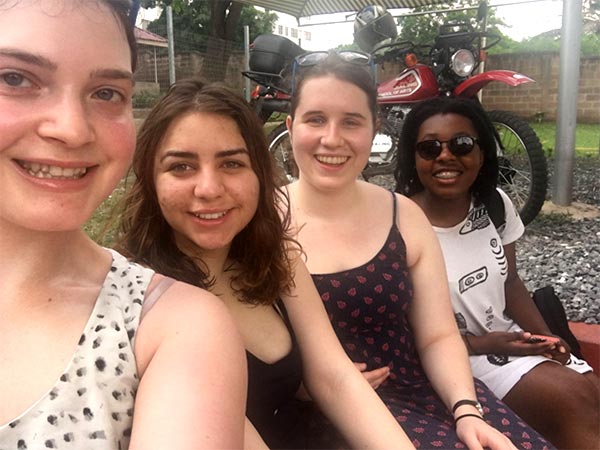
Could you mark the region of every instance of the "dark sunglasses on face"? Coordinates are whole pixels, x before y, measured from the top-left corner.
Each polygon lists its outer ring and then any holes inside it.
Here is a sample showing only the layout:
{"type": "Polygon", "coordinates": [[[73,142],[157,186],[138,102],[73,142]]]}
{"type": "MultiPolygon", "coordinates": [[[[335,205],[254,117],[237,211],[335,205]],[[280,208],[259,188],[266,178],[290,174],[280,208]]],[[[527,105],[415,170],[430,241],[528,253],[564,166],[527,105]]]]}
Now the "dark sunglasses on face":
{"type": "Polygon", "coordinates": [[[303,53],[295,58],[294,60],[292,72],[292,87],[291,91],[293,95],[296,82],[296,76],[298,69],[314,66],[325,60],[331,53],[335,54],[344,61],[359,66],[364,66],[370,68],[374,84],[376,84],[376,74],[375,65],[371,55],[362,52],[350,50],[332,51],[319,51],[303,53]]]}
{"type": "Polygon", "coordinates": [[[456,136],[446,141],[442,141],[435,139],[422,141],[416,144],[416,151],[423,160],[434,160],[441,154],[443,145],[445,143],[452,154],[458,157],[467,155],[474,149],[475,145],[479,141],[475,138],[470,136],[456,136]]]}

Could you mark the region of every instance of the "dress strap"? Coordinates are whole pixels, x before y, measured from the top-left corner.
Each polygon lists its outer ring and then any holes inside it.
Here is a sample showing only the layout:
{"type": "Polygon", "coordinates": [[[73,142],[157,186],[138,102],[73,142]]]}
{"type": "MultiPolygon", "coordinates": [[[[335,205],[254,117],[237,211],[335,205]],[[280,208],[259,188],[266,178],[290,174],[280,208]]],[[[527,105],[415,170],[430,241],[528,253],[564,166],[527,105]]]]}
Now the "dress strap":
{"type": "Polygon", "coordinates": [[[142,309],[140,315],[140,324],[144,317],[151,309],[158,300],[162,295],[176,280],[170,277],[164,276],[146,293],[145,299],[142,305],[142,309]]]}
{"type": "Polygon", "coordinates": [[[397,215],[396,210],[397,212],[397,199],[394,191],[390,190],[391,195],[392,193],[393,205],[393,218],[392,216],[393,221],[393,225],[397,224],[396,223],[396,219],[397,215]]]}

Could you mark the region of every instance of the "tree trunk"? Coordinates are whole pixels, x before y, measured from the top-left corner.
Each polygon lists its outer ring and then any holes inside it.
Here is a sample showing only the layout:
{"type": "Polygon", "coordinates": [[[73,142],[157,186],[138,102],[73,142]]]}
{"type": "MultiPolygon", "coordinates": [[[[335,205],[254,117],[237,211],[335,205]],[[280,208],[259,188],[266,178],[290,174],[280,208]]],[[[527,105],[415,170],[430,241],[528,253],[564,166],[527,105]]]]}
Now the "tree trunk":
{"type": "Polygon", "coordinates": [[[210,34],[207,43],[207,50],[203,66],[203,77],[209,81],[223,81],[225,77],[230,56],[236,28],[239,22],[243,5],[232,1],[210,0],[211,24],[210,34]]]}

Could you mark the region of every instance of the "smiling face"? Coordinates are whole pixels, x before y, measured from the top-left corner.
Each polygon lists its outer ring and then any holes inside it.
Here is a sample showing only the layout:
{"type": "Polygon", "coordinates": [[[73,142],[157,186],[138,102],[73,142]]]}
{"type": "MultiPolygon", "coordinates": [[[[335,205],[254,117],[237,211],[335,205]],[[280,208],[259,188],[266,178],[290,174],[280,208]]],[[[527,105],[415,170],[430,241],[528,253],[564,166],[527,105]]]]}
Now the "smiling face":
{"type": "Polygon", "coordinates": [[[253,218],[257,208],[259,193],[259,181],[252,167],[246,144],[235,121],[227,117],[210,113],[192,112],[175,119],[169,127],[159,146],[155,159],[154,179],[158,201],[163,215],[173,230],[178,247],[187,254],[207,256],[211,253],[226,254],[234,238],[253,218]]]}
{"type": "Polygon", "coordinates": [[[355,180],[367,163],[374,134],[374,121],[365,92],[353,84],[328,75],[310,78],[303,83],[293,120],[288,116],[287,123],[291,136],[295,160],[300,170],[300,179],[322,187],[333,187],[340,183],[355,180]]]}
{"type": "MultiPolygon", "coordinates": [[[[433,160],[425,160],[417,153],[415,158],[417,174],[427,194],[440,199],[461,199],[470,198],[470,188],[477,177],[484,160],[482,152],[477,144],[470,153],[463,156],[456,156],[451,153],[447,144],[443,144],[442,151],[438,157],[433,160]]],[[[445,141],[458,136],[467,136],[478,138],[476,131],[470,120],[460,115],[451,113],[442,115],[438,114],[430,117],[421,124],[417,138],[417,143],[427,140],[434,139],[445,141]]]]}
{"type": "Polygon", "coordinates": [[[94,210],[112,191],[127,168],[133,151],[135,134],[131,108],[132,82],[130,53],[125,33],[110,10],[96,2],[43,2],[24,0],[0,12],[0,143],[0,223],[30,229],[51,231],[76,229],[87,220],[94,210]],[[53,14],[52,5],[62,5],[60,12],[53,14]]]}

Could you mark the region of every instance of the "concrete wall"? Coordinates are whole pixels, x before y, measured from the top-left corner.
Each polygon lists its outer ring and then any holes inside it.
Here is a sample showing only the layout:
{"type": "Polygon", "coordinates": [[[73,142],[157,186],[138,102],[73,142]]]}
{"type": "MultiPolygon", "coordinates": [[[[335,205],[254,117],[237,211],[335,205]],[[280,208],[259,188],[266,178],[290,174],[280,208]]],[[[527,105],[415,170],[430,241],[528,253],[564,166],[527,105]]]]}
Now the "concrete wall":
{"type": "MultiPolygon", "coordinates": [[[[516,87],[510,87],[500,83],[490,83],[483,91],[483,102],[487,109],[501,109],[514,112],[526,118],[532,118],[539,114],[543,116],[544,120],[556,120],[558,90],[559,68],[560,59],[558,53],[532,53],[530,54],[510,54],[489,56],[485,70],[504,69],[513,70],[524,74],[534,79],[536,83],[529,83],[516,87]]],[[[578,98],[578,114],[577,121],[583,123],[600,123],[600,56],[580,58],[580,74],[578,98]]]]}

